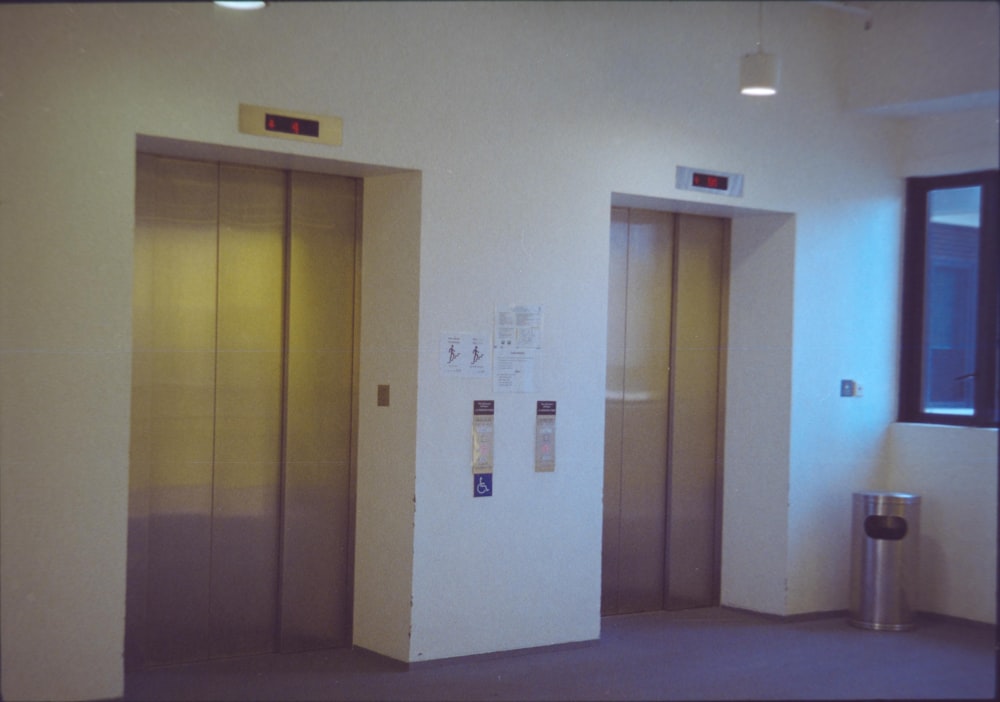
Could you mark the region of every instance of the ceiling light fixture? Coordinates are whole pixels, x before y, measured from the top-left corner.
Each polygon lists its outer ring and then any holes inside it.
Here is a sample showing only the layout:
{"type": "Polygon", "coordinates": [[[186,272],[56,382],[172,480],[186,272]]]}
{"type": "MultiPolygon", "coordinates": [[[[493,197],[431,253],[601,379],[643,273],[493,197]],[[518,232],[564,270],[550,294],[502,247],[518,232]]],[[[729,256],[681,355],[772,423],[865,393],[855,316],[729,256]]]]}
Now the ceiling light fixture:
{"type": "Polygon", "coordinates": [[[227,9],[240,10],[255,10],[265,8],[268,3],[264,0],[215,0],[214,4],[219,7],[227,9]]]}
{"type": "Polygon", "coordinates": [[[777,93],[780,71],[780,59],[775,55],[763,51],[762,40],[762,24],[763,2],[759,2],[758,15],[758,39],[756,52],[744,55],[741,60],[740,77],[741,93],[745,95],[758,96],[769,96],[777,93]]]}

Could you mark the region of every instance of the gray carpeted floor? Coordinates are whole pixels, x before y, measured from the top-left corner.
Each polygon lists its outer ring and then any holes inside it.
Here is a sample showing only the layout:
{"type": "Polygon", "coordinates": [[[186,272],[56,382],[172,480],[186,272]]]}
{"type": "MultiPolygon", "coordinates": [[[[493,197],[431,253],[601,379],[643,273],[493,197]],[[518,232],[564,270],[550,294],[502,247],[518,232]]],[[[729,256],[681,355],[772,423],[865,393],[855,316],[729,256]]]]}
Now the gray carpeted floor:
{"type": "Polygon", "coordinates": [[[291,655],[272,655],[171,667],[127,674],[126,701],[244,700],[686,700],[993,699],[997,688],[994,628],[924,615],[917,629],[907,632],[874,632],[850,627],[841,616],[786,622],[726,608],[715,608],[603,618],[600,643],[425,664],[407,670],[377,656],[347,649],[291,655]]]}

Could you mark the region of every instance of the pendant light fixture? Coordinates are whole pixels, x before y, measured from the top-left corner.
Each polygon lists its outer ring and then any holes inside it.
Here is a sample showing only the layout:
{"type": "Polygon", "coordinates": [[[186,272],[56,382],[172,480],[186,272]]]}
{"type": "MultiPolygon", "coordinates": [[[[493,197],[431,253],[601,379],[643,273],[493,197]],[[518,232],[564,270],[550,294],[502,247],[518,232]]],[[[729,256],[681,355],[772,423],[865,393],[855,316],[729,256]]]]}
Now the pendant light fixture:
{"type": "Polygon", "coordinates": [[[740,77],[741,93],[745,95],[758,96],[766,96],[775,95],[777,91],[780,73],[780,59],[775,55],[763,51],[762,40],[762,26],[763,2],[761,1],[758,8],[758,38],[756,52],[744,55],[741,60],[740,77]]]}
{"type": "Polygon", "coordinates": [[[253,10],[262,9],[267,6],[266,0],[215,0],[214,4],[222,8],[237,10],[253,10]]]}

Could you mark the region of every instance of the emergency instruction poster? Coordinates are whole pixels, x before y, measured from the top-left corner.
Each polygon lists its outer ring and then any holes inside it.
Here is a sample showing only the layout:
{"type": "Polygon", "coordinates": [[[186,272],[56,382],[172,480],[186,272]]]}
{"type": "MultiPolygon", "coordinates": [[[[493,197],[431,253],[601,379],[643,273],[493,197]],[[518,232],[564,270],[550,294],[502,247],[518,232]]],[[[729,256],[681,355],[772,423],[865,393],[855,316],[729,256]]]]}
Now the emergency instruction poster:
{"type": "Polygon", "coordinates": [[[456,332],[442,333],[440,338],[439,353],[439,366],[441,375],[453,377],[478,378],[484,378],[488,376],[491,365],[490,356],[490,343],[487,334],[477,334],[456,332]]]}
{"type": "Polygon", "coordinates": [[[537,392],[539,386],[542,343],[542,305],[518,305],[503,307],[497,306],[495,314],[493,371],[494,393],[524,393],[537,392]]]}

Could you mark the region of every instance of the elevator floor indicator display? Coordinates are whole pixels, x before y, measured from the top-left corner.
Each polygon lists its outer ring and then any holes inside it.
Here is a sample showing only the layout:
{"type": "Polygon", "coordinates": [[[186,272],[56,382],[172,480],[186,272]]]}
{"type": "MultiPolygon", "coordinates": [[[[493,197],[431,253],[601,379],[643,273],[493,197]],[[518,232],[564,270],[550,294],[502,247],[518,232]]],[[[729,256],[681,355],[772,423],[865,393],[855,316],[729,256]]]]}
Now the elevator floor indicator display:
{"type": "Polygon", "coordinates": [[[742,197],[744,176],[742,174],[717,171],[713,171],[685,166],[676,166],[676,188],[683,190],[696,191],[733,197],[742,197]]]}
{"type": "Polygon", "coordinates": [[[238,131],[250,135],[273,137],[318,143],[334,146],[342,146],[342,137],[343,123],[340,117],[329,115],[318,115],[254,105],[239,104],[238,131]]]}

